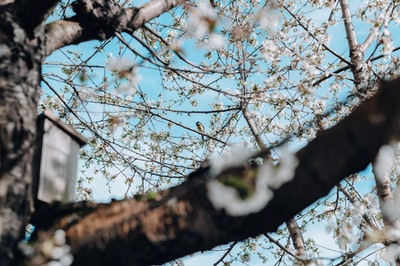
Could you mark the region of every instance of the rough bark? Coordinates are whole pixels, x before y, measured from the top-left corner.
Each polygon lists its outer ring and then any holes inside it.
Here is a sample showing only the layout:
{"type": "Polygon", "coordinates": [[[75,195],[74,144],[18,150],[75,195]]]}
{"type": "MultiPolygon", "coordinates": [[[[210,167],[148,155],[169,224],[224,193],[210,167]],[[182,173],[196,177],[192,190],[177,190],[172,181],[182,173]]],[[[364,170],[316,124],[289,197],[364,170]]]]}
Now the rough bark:
{"type": "Polygon", "coordinates": [[[184,3],[184,0],[153,0],[138,8],[121,8],[115,1],[93,0],[83,0],[77,2],[74,9],[77,15],[67,20],[62,20],[51,23],[46,26],[46,41],[44,49],[46,55],[50,55],[53,51],[70,44],[75,44],[86,41],[96,39],[102,40],[115,34],[115,32],[127,32],[132,33],[147,22],[159,16],[169,10],[184,3]],[[108,12],[103,12],[105,10],[108,12]]]}
{"type": "Polygon", "coordinates": [[[299,257],[304,257],[305,254],[306,256],[306,250],[304,241],[302,233],[299,226],[294,218],[287,220],[286,225],[287,227],[295,249],[299,257]]]}
{"type": "MultiPolygon", "coordinates": [[[[99,206],[92,212],[80,215],[76,214],[66,216],[59,220],[55,227],[64,229],[73,252],[75,265],[84,265],[88,263],[99,265],[108,265],[112,263],[120,265],[138,265],[159,264],[196,251],[209,249],[217,245],[276,230],[278,226],[327,193],[344,178],[363,169],[373,160],[381,145],[386,143],[399,136],[400,106],[396,105],[400,98],[400,78],[383,85],[382,89],[374,96],[366,101],[349,116],[335,126],[323,132],[308,145],[297,153],[299,161],[293,180],[274,191],[274,197],[260,212],[238,217],[230,216],[222,210],[215,210],[207,196],[207,181],[210,177],[208,169],[202,169],[190,175],[189,181],[177,187],[162,192],[159,199],[151,201],[137,201],[132,199],[99,206]]],[[[232,169],[215,178],[223,179],[231,175],[248,177],[256,175],[256,169],[243,167],[232,169]]],[[[43,232],[43,237],[48,237],[52,230],[43,232]]]]}
{"type": "Polygon", "coordinates": [[[368,66],[364,59],[364,50],[362,50],[362,47],[358,42],[352,21],[349,4],[348,0],[339,0],[342,12],[342,17],[344,22],[348,44],[350,49],[350,55],[352,66],[352,70],[354,78],[355,88],[355,92],[357,96],[363,99],[367,94],[368,74],[367,70],[368,66]]]}
{"type": "Polygon", "coordinates": [[[0,161],[0,265],[8,265],[13,258],[17,242],[23,237],[24,229],[28,221],[31,210],[31,192],[32,158],[35,139],[37,104],[39,93],[41,55],[39,46],[42,34],[40,24],[32,24],[27,27],[26,23],[22,21],[20,16],[25,11],[22,7],[16,4],[2,7],[0,25],[0,161]]]}

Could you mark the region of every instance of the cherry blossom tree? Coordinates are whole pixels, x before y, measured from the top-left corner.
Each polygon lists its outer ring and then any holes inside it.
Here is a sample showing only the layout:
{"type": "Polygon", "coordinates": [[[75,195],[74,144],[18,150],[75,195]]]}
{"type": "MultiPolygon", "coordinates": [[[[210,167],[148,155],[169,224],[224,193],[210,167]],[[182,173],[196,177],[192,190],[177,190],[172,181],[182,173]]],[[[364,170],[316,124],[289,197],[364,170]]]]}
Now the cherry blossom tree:
{"type": "Polygon", "coordinates": [[[153,0],[142,2],[99,0],[52,1],[0,0],[0,107],[0,265],[115,265],[181,264],[183,256],[217,247],[222,250],[213,265],[249,263],[254,259],[292,264],[355,264],[362,260],[372,264],[386,261],[399,263],[398,166],[399,107],[400,91],[397,27],[400,21],[400,2],[392,0],[364,1],[331,0],[321,1],[281,0],[271,1],[207,1],[153,0]],[[64,204],[55,203],[39,211],[32,200],[31,185],[37,113],[48,108],[88,138],[90,143],[81,151],[77,202],[64,204]],[[308,235],[315,225],[335,241],[336,256],[324,256],[325,248],[333,248],[308,235]],[[107,204],[94,201],[99,190],[103,193],[111,191],[117,198],[107,204]],[[26,226],[31,223],[36,226],[29,240],[23,240],[26,226]],[[195,127],[199,121],[205,130],[195,127]],[[103,187],[94,184],[103,181],[103,187]]]}

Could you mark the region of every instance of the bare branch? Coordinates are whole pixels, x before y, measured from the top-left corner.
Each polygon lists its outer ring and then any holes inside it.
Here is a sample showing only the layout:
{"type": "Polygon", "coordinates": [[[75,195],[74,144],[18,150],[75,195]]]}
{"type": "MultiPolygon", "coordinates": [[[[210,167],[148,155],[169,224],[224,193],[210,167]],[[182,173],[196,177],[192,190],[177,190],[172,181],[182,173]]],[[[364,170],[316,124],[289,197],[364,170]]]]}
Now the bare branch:
{"type": "Polygon", "coordinates": [[[281,249],[294,258],[299,261],[302,261],[300,257],[296,256],[296,254],[294,254],[284,246],[278,241],[273,238],[268,234],[265,234],[266,238],[271,242],[278,246],[281,249]]]}
{"type": "Polygon", "coordinates": [[[46,25],[45,45],[44,52],[46,56],[51,54],[54,51],[60,48],[74,43],[74,40],[82,39],[83,29],[79,23],[74,21],[60,20],[61,21],[56,21],[46,25]]]}
{"type": "MultiPolygon", "coordinates": [[[[99,18],[99,12],[94,15],[90,14],[80,14],[68,20],[52,22],[46,26],[46,31],[45,54],[48,55],[54,51],[62,47],[70,44],[74,44],[95,39],[104,39],[114,35],[118,31],[125,31],[131,33],[152,19],[177,6],[183,3],[183,0],[153,0],[148,3],[138,8],[131,8],[116,10],[115,9],[113,14],[115,14],[113,18],[107,18],[113,20],[112,26],[107,23],[101,28],[93,26],[94,23],[93,18],[101,19],[95,23],[100,23],[102,18],[99,18]],[[66,26],[67,34],[65,34],[65,28],[66,26]]],[[[78,6],[78,10],[87,10],[85,5],[90,4],[92,1],[85,1],[82,5],[78,6]]]]}
{"type": "Polygon", "coordinates": [[[344,22],[348,44],[349,45],[351,62],[353,67],[352,70],[354,76],[356,88],[356,94],[362,98],[366,96],[366,92],[365,90],[368,83],[368,76],[366,71],[367,69],[367,65],[364,59],[364,52],[358,42],[356,36],[351,16],[349,4],[348,0],[339,0],[342,11],[342,15],[344,22]]]}
{"type": "Polygon", "coordinates": [[[356,50],[358,45],[358,43],[352,21],[349,4],[348,0],[340,0],[340,4],[342,11],[342,15],[344,22],[346,33],[347,39],[349,44],[350,50],[356,50]]]}
{"type": "Polygon", "coordinates": [[[229,254],[238,242],[236,241],[234,242],[232,242],[228,249],[226,251],[221,258],[216,261],[213,265],[213,266],[217,266],[220,263],[224,262],[225,257],[229,254]]]}
{"type": "Polygon", "coordinates": [[[295,219],[293,217],[286,222],[286,225],[289,231],[293,244],[298,256],[301,256],[306,254],[306,251],[304,241],[301,230],[300,229],[295,219]]]}
{"type": "Polygon", "coordinates": [[[128,27],[133,31],[144,25],[147,22],[159,16],[165,12],[182,4],[186,1],[183,0],[153,0],[138,9],[138,11],[135,16],[131,19],[129,24],[126,26],[128,27]]]}

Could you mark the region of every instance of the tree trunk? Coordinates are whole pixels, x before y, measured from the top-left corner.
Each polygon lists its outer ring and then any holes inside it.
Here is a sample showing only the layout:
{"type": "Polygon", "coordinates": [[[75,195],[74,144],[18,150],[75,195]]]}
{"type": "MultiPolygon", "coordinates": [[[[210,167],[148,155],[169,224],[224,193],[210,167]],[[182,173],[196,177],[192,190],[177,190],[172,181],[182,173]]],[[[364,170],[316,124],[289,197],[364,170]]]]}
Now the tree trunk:
{"type": "Polygon", "coordinates": [[[32,209],[31,189],[32,169],[32,160],[35,143],[36,119],[39,91],[41,55],[38,45],[39,41],[32,32],[28,32],[21,27],[17,12],[7,6],[2,8],[0,24],[0,265],[4,266],[9,265],[15,253],[15,248],[24,235],[24,229],[32,209]]]}

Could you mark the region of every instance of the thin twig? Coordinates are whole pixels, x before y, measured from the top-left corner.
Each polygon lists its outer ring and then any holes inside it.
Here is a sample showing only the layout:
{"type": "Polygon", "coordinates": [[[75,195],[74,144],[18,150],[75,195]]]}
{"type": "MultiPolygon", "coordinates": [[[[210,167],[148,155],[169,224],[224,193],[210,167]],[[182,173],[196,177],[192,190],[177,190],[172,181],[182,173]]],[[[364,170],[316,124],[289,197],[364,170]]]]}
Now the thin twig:
{"type": "Polygon", "coordinates": [[[223,262],[223,261],[225,258],[231,251],[238,242],[236,240],[234,243],[233,241],[222,257],[217,261],[213,264],[213,266],[217,266],[219,263],[223,262]]]}

